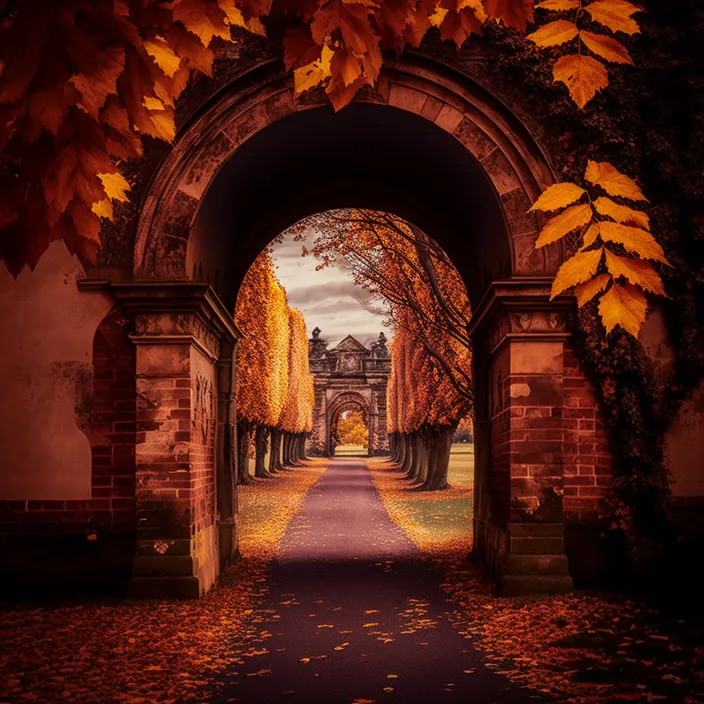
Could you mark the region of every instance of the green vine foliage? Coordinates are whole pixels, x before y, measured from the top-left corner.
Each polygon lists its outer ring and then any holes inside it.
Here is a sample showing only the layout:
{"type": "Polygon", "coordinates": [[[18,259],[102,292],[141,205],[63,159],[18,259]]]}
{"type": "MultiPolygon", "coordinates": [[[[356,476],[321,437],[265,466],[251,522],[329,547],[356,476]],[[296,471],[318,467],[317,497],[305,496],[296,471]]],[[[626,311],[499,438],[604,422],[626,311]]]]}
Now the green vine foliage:
{"type": "Polygon", "coordinates": [[[704,153],[704,70],[700,64],[701,38],[704,34],[704,5],[698,0],[643,0],[644,13],[639,15],[642,32],[626,42],[636,65],[610,71],[610,85],[580,112],[570,100],[563,86],[552,83],[552,61],[546,61],[545,51],[537,50],[509,30],[489,29],[486,39],[497,47],[493,60],[503,75],[511,74],[525,87],[523,97],[549,133],[560,137],[556,164],[562,180],[578,182],[588,158],[607,161],[639,181],[649,199],[652,228],[673,267],[659,267],[669,299],[656,301],[664,314],[668,339],[676,359],[668,381],[658,384],[648,355],[638,341],[618,330],[607,338],[593,303],[582,308],[572,340],[597,394],[609,433],[615,476],[605,501],[611,527],[634,559],[630,565],[648,565],[678,538],[669,508],[670,481],[663,450],[664,435],[679,412],[681,405],[704,378],[704,153]]]}

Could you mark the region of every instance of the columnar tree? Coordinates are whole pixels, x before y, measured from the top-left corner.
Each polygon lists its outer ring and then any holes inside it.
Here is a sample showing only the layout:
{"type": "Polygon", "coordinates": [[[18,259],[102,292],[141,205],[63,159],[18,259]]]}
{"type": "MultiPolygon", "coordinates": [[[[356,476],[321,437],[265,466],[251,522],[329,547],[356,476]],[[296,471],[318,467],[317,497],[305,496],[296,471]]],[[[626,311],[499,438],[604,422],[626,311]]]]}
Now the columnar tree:
{"type": "Polygon", "coordinates": [[[245,277],[238,296],[235,316],[237,323],[244,335],[238,346],[237,361],[237,403],[240,450],[239,481],[246,484],[249,480],[248,469],[248,451],[251,434],[254,430],[256,455],[255,476],[266,477],[267,473],[264,465],[269,429],[277,425],[286,397],[289,379],[288,356],[289,341],[288,322],[288,309],[285,292],[276,278],[271,257],[264,252],[255,261],[245,277]]]}
{"type": "Polygon", "coordinates": [[[278,467],[279,459],[279,449],[282,445],[284,464],[294,464],[305,458],[305,438],[312,428],[313,394],[313,377],[309,370],[308,343],[305,321],[301,312],[296,309],[289,309],[289,336],[288,359],[289,381],[287,395],[276,431],[276,459],[273,466],[278,467]]]}
{"type": "MultiPolygon", "coordinates": [[[[444,368],[434,356],[430,355],[410,326],[403,326],[413,320],[407,311],[401,311],[397,316],[399,324],[392,346],[392,370],[389,382],[391,388],[395,393],[396,401],[390,401],[387,407],[388,424],[395,436],[394,444],[396,449],[393,459],[405,473],[405,477],[422,489],[431,490],[447,488],[447,474],[453,434],[460,420],[468,411],[468,401],[458,392],[444,368]]],[[[452,345],[452,341],[446,340],[435,341],[438,346],[452,345]]],[[[466,363],[470,361],[467,354],[466,363]]]]}
{"type": "Polygon", "coordinates": [[[301,311],[288,308],[285,291],[275,276],[273,261],[265,251],[254,262],[244,279],[237,299],[236,320],[244,335],[238,346],[237,361],[237,402],[239,445],[239,482],[247,484],[250,480],[248,465],[250,446],[254,439],[255,461],[255,477],[270,477],[285,465],[291,465],[305,458],[305,438],[312,428],[313,394],[313,378],[308,367],[308,344],[305,321],[301,311]],[[270,437],[271,449],[268,468],[264,462],[270,437]]]}

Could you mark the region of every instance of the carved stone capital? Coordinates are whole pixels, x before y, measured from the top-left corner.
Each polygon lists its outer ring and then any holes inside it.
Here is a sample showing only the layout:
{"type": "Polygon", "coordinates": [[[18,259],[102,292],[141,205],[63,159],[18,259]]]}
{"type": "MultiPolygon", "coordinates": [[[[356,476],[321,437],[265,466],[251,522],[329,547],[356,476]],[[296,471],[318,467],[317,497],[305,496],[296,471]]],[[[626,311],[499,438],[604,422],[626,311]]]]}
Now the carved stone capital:
{"type": "Polygon", "coordinates": [[[477,354],[490,355],[512,338],[549,340],[564,339],[568,336],[568,321],[575,308],[575,299],[571,296],[559,296],[550,301],[552,278],[516,278],[505,281],[494,282],[475,312],[470,325],[470,334],[474,340],[477,354]]]}
{"type": "Polygon", "coordinates": [[[194,344],[209,358],[214,361],[219,358],[222,345],[234,346],[241,335],[231,315],[208,284],[190,282],[146,281],[129,283],[85,280],[78,283],[82,290],[108,289],[131,316],[134,322],[132,338],[135,344],[194,344]]]}

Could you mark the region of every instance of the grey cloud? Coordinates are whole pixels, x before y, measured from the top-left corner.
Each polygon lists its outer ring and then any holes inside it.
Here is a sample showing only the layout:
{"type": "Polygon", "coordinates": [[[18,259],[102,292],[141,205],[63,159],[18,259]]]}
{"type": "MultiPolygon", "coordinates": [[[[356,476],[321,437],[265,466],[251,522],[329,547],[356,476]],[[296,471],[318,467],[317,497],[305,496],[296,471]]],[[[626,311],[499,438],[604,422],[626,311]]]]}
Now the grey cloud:
{"type": "Polygon", "coordinates": [[[350,280],[340,280],[342,281],[319,284],[315,284],[304,287],[292,287],[287,290],[288,298],[289,302],[293,305],[299,305],[309,303],[314,303],[319,301],[336,297],[348,297],[355,300],[357,306],[362,301],[368,300],[370,294],[350,280]]]}

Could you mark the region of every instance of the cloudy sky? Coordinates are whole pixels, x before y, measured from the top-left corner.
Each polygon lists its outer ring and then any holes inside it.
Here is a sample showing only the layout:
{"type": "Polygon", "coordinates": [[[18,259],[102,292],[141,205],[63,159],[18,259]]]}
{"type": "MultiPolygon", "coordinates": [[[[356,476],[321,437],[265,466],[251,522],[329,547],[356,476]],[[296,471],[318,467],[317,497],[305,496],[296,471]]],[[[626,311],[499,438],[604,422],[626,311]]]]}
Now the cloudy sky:
{"type": "Polygon", "coordinates": [[[316,272],[317,260],[310,255],[301,257],[302,246],[312,247],[312,242],[294,242],[291,234],[274,247],[273,254],[277,277],[287,292],[289,305],[299,309],[305,315],[309,337],[316,326],[321,329],[321,337],[327,339],[331,348],[347,335],[352,335],[365,345],[377,338],[381,330],[390,338],[389,330],[383,326],[383,318],[363,308],[365,291],[354,284],[350,274],[339,267],[328,267],[316,272]]]}

